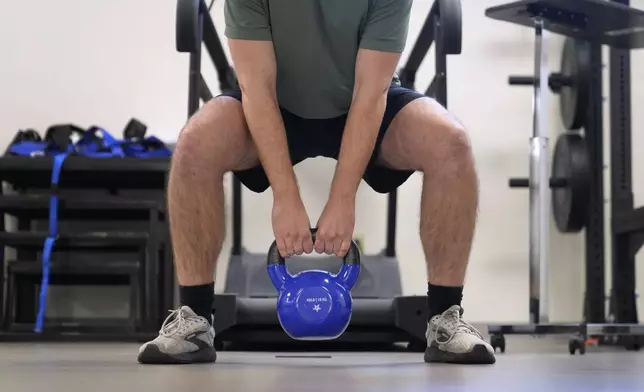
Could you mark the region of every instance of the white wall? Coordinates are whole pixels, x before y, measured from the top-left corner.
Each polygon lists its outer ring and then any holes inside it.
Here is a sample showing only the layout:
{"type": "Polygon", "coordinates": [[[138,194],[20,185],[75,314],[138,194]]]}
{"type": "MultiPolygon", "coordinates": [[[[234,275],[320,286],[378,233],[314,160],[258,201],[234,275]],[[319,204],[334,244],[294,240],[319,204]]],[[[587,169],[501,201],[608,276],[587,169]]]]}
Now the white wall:
{"type": "MultiPolygon", "coordinates": [[[[167,140],[174,140],[186,120],[188,56],[176,52],[174,46],[175,0],[121,0],[99,1],[68,0],[42,1],[11,2],[0,16],[1,57],[0,70],[0,144],[6,144],[18,129],[31,127],[43,131],[52,123],[73,122],[83,126],[99,124],[118,133],[130,117],[135,116],[147,123],[151,132],[167,140]]],[[[449,59],[449,107],[470,129],[481,181],[481,203],[479,224],[472,255],[464,303],[468,318],[474,321],[523,321],[528,315],[528,196],[526,191],[508,189],[508,177],[528,174],[528,142],[532,129],[531,89],[508,87],[507,75],[532,72],[533,63],[533,34],[531,30],[492,20],[484,16],[485,8],[502,2],[497,0],[463,1],[464,33],[463,54],[449,59]]],[[[581,318],[583,286],[583,235],[559,235],[553,227],[551,261],[551,309],[553,321],[572,321],[581,318]]],[[[423,294],[426,290],[423,255],[417,232],[421,183],[421,176],[416,175],[400,189],[398,245],[405,294],[423,294]]],[[[356,233],[364,236],[367,252],[379,252],[384,244],[386,198],[375,194],[363,185],[358,198],[356,233]],[[371,214],[374,210],[383,211],[383,215],[371,214]]],[[[252,251],[264,251],[271,241],[270,212],[271,194],[258,195],[244,192],[244,245],[252,251]]],[[[313,224],[321,212],[331,179],[334,163],[330,160],[314,160],[298,165],[296,170],[302,187],[304,199],[313,224]]],[[[431,4],[430,0],[415,0],[408,49],[413,45],[431,4]]],[[[551,142],[562,129],[554,96],[549,95],[551,142]]],[[[558,68],[561,37],[552,37],[549,48],[551,67],[558,68]]],[[[419,73],[418,88],[427,86],[433,74],[431,56],[419,73]]],[[[214,11],[215,22],[223,31],[223,0],[217,0],[214,11]]],[[[635,172],[637,202],[644,201],[644,186],[635,172]]],[[[644,91],[633,82],[633,109],[644,91]]],[[[218,272],[219,282],[223,280],[227,255],[224,251],[218,272]]],[[[634,131],[633,150],[644,143],[644,137],[634,131]]],[[[205,74],[212,88],[217,85],[213,71],[205,74]]],[[[641,80],[644,75],[634,66],[634,80],[641,80]]],[[[635,156],[633,167],[642,166],[642,158],[635,156]]],[[[642,120],[634,110],[634,129],[642,120]]],[[[213,68],[204,60],[205,70],[213,68]]],[[[636,53],[634,65],[641,61],[636,53]]]]}

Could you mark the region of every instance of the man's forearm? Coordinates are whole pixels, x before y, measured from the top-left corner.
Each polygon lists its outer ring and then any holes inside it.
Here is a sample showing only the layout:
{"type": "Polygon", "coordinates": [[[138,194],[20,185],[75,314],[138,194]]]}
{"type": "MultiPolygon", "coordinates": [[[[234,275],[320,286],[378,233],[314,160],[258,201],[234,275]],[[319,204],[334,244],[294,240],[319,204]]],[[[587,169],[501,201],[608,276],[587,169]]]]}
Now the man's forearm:
{"type": "Polygon", "coordinates": [[[331,190],[331,198],[354,198],[365,170],[371,158],[385,110],[386,104],[386,93],[374,99],[355,99],[351,106],[345,128],[340,152],[331,190]]]}
{"type": "Polygon", "coordinates": [[[298,193],[297,183],[289,153],[285,130],[279,107],[275,99],[271,99],[269,94],[259,94],[254,97],[244,96],[243,101],[244,113],[260,160],[269,180],[275,197],[290,196],[298,193]]]}

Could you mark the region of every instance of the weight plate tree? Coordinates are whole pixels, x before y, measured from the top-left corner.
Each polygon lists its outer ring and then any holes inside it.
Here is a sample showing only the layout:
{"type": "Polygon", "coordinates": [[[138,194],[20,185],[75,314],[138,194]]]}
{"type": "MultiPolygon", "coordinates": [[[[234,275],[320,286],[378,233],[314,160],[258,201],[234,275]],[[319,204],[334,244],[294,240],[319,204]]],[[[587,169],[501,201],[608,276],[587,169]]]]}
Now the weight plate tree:
{"type": "MultiPolygon", "coordinates": [[[[506,345],[504,334],[542,335],[555,334],[574,336],[569,343],[569,352],[584,354],[588,337],[629,336],[644,335],[644,325],[632,323],[606,323],[605,259],[604,242],[604,161],[602,45],[607,45],[620,52],[644,48],[644,11],[627,6],[627,0],[619,2],[588,0],[521,0],[486,9],[486,15],[490,18],[532,28],[535,34],[534,55],[534,76],[526,78],[511,77],[511,84],[528,85],[533,86],[533,136],[531,140],[530,173],[529,179],[515,180],[529,187],[530,198],[529,307],[530,318],[526,324],[487,325],[493,347],[503,350],[506,345]],[[553,195],[554,213],[558,215],[565,211],[567,219],[555,218],[559,224],[575,232],[583,223],[585,242],[585,272],[586,294],[584,306],[584,319],[578,323],[557,324],[549,321],[548,281],[550,259],[549,236],[549,194],[551,186],[556,192],[563,191],[557,196],[553,195]],[[559,94],[562,121],[567,130],[583,127],[585,139],[577,134],[562,136],[556,143],[552,174],[548,170],[548,142],[546,102],[548,86],[554,92],[559,94]],[[568,37],[560,71],[549,76],[547,72],[546,31],[568,37]],[[578,221],[577,211],[586,203],[586,223],[578,221]],[[587,200],[577,197],[580,189],[587,187],[587,200]],[[587,186],[584,178],[585,165],[590,173],[587,186]],[[588,45],[587,53],[582,45],[588,45]]],[[[611,57],[611,110],[616,100],[620,100],[618,106],[623,108],[626,97],[615,86],[614,80],[624,81],[623,75],[629,68],[621,66],[614,67],[617,57],[611,57]]],[[[611,114],[611,126],[615,129],[613,121],[630,122],[623,113],[611,114]]],[[[624,272],[624,268],[614,268],[613,275],[624,272]]],[[[633,287],[629,286],[626,291],[632,295],[633,287]]],[[[624,90],[631,87],[623,84],[619,87],[624,90]]],[[[611,158],[616,155],[613,143],[611,158]]],[[[615,140],[611,129],[611,141],[615,140]]]]}
{"type": "MultiPolygon", "coordinates": [[[[588,213],[588,193],[591,176],[589,159],[583,135],[576,133],[560,135],[555,146],[552,172],[549,184],[552,189],[552,210],[558,230],[563,233],[575,233],[581,231],[585,226],[588,213]]],[[[568,38],[564,41],[560,71],[550,74],[548,81],[549,88],[555,93],[559,95],[560,111],[562,123],[570,131],[577,130],[584,126],[589,103],[590,65],[590,45],[584,41],[568,38]]],[[[532,76],[510,76],[509,85],[524,85],[535,86],[538,81],[532,76]]],[[[510,179],[510,188],[530,188],[528,179],[510,179]]]]}

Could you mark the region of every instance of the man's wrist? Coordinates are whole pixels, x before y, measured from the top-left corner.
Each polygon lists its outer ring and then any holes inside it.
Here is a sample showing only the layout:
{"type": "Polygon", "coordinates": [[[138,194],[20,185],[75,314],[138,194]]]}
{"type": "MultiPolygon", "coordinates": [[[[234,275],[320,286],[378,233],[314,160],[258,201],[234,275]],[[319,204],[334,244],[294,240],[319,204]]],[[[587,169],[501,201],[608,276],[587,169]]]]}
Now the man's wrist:
{"type": "Polygon", "coordinates": [[[339,185],[335,184],[333,185],[329,196],[329,200],[341,202],[354,202],[356,197],[357,191],[357,187],[353,187],[344,185],[339,185]]]}
{"type": "Polygon", "coordinates": [[[300,197],[299,190],[297,183],[294,178],[293,180],[277,185],[271,185],[273,192],[273,196],[275,200],[288,201],[295,200],[300,197]]]}

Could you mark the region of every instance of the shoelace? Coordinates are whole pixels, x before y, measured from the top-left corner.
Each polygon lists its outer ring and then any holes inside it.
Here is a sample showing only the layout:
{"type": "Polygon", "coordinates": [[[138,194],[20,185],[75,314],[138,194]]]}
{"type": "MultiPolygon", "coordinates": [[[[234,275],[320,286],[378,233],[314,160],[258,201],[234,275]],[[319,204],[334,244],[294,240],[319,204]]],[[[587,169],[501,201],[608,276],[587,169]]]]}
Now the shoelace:
{"type": "Polygon", "coordinates": [[[160,334],[166,337],[172,336],[179,330],[181,326],[185,324],[186,320],[181,308],[174,310],[169,310],[170,314],[166,319],[162,325],[160,330],[160,334]]]}
{"type": "Polygon", "coordinates": [[[440,318],[437,326],[437,330],[441,329],[444,331],[449,331],[447,339],[444,340],[440,339],[440,334],[435,340],[440,344],[447,344],[452,341],[457,332],[467,333],[476,336],[481,339],[484,339],[478,330],[470,324],[462,319],[460,313],[456,314],[451,313],[449,314],[443,314],[440,318]]]}

